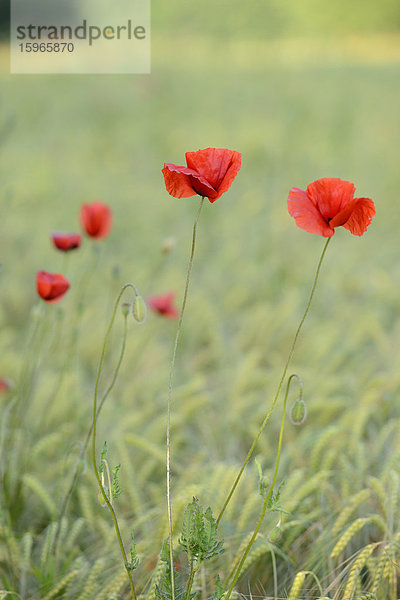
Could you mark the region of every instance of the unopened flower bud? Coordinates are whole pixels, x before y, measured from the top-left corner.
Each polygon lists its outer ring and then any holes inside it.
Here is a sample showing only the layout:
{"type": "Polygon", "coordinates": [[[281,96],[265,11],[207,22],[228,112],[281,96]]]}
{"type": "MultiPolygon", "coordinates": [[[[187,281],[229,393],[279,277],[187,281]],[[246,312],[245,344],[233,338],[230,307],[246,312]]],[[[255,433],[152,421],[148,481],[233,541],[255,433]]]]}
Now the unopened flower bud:
{"type": "Polygon", "coordinates": [[[140,324],[144,323],[147,317],[147,308],[145,302],[141,296],[140,295],[136,295],[133,304],[133,308],[132,310],[134,319],[140,324]]]}
{"type": "Polygon", "coordinates": [[[307,413],[305,404],[302,398],[298,398],[294,403],[291,409],[289,414],[291,422],[295,425],[301,425],[305,421],[307,413]]]}
{"type": "Polygon", "coordinates": [[[105,497],[102,491],[103,490],[99,490],[97,499],[98,499],[99,504],[103,507],[105,507],[107,505],[106,502],[105,497]]]}
{"type": "Polygon", "coordinates": [[[163,242],[162,246],[161,247],[161,252],[165,254],[169,253],[175,247],[176,243],[176,241],[174,237],[167,237],[163,242]]]}
{"type": "Polygon", "coordinates": [[[123,316],[126,317],[129,315],[131,308],[131,304],[126,302],[124,302],[121,304],[121,308],[123,316]]]}
{"type": "Polygon", "coordinates": [[[268,538],[271,543],[274,543],[280,540],[282,534],[280,526],[280,520],[275,527],[271,530],[268,536],[268,538]]]}

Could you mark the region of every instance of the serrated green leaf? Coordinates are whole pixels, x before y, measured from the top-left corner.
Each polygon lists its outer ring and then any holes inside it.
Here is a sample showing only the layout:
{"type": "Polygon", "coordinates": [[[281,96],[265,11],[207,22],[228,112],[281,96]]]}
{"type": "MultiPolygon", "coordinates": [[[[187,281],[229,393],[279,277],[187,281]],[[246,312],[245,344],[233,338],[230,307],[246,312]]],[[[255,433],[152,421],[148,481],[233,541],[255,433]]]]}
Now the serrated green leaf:
{"type": "Polygon", "coordinates": [[[104,462],[106,459],[107,454],[108,450],[107,443],[105,440],[101,453],[99,469],[99,473],[102,474],[104,470],[104,462]]]}
{"type": "Polygon", "coordinates": [[[118,498],[122,493],[122,491],[120,487],[118,474],[120,469],[121,465],[118,465],[113,468],[112,473],[112,494],[113,498],[118,498]]]}

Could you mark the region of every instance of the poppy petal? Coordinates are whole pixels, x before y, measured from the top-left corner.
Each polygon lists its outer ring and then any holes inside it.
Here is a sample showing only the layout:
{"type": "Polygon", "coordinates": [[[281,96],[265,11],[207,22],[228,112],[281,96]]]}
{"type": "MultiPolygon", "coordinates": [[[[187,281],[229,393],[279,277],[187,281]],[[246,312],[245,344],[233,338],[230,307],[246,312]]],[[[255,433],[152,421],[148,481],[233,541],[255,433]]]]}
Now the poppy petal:
{"type": "Polygon", "coordinates": [[[147,301],[150,308],[162,315],[168,317],[172,319],[177,319],[179,316],[179,311],[174,305],[175,294],[172,292],[162,295],[152,296],[148,297],[147,301]]]}
{"type": "Polygon", "coordinates": [[[107,205],[97,201],[89,204],[83,204],[81,208],[80,217],[82,226],[88,235],[93,238],[98,239],[106,237],[110,232],[112,224],[112,215],[111,210],[108,205],[107,205]]]}
{"type": "Polygon", "coordinates": [[[81,235],[72,233],[57,232],[53,232],[51,236],[54,246],[58,249],[65,252],[79,248],[81,244],[82,240],[81,235]]]}
{"type": "Polygon", "coordinates": [[[336,178],[322,178],[308,185],[306,192],[311,200],[318,209],[325,221],[332,219],[348,205],[354,199],[355,187],[353,183],[336,178]]]}
{"type": "Polygon", "coordinates": [[[164,178],[167,191],[170,195],[176,198],[184,198],[196,195],[197,192],[194,190],[190,176],[193,172],[186,167],[178,166],[173,164],[165,163],[162,171],[164,178]]]}
{"type": "Polygon", "coordinates": [[[207,148],[207,149],[186,153],[186,159],[188,167],[194,170],[209,183],[210,186],[216,190],[216,194],[207,196],[212,203],[228,190],[241,167],[241,154],[238,152],[221,148],[207,148]]]}
{"type": "Polygon", "coordinates": [[[298,227],[308,232],[321,235],[325,237],[331,237],[334,233],[334,231],[323,218],[315,205],[308,196],[306,192],[297,188],[291,188],[288,199],[288,209],[289,213],[295,220],[298,227]]]}
{"type": "Polygon", "coordinates": [[[213,202],[219,198],[229,189],[233,182],[241,167],[241,154],[237,152],[233,152],[234,156],[232,157],[232,161],[218,189],[218,193],[216,197],[209,201],[213,202]]]}
{"type": "Polygon", "coordinates": [[[62,299],[65,294],[68,290],[70,286],[69,282],[63,275],[50,273],[43,271],[39,271],[36,278],[37,284],[37,290],[40,297],[48,303],[55,303],[62,299]]]}
{"type": "Polygon", "coordinates": [[[167,191],[174,197],[181,198],[192,196],[196,194],[206,197],[215,197],[217,193],[211,185],[196,171],[190,168],[166,163],[163,170],[164,177],[167,191]]]}
{"type": "Polygon", "coordinates": [[[349,205],[332,219],[330,223],[332,227],[342,226],[347,229],[353,234],[359,236],[364,234],[372,219],[376,213],[374,203],[371,199],[365,198],[355,198],[349,205]]]}

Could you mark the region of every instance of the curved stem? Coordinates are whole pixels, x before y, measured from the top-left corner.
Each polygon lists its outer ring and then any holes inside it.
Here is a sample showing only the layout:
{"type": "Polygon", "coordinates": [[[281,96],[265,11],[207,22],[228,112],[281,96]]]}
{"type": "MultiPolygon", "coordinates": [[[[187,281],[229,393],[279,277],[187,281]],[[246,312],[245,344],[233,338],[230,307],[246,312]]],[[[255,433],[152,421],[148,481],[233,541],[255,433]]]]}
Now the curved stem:
{"type": "Polygon", "coordinates": [[[166,443],[167,447],[166,465],[167,477],[166,483],[167,491],[167,506],[169,533],[169,547],[170,561],[171,583],[171,600],[175,600],[175,588],[173,564],[172,517],[171,484],[171,409],[172,401],[173,379],[176,356],[178,344],[182,327],[184,313],[186,305],[188,293],[190,278],[193,262],[195,248],[197,228],[200,215],[204,202],[204,197],[202,197],[200,203],[195,219],[193,227],[191,250],[188,266],[186,281],[182,305],[174,345],[170,368],[169,384],[168,403],[167,441],[166,443]]]}
{"type": "Polygon", "coordinates": [[[225,596],[225,600],[229,600],[229,598],[237,581],[240,576],[243,565],[257,537],[266,513],[270,506],[277,477],[279,467],[282,445],[287,401],[290,384],[293,378],[297,378],[300,384],[301,394],[302,396],[302,384],[301,380],[297,374],[292,374],[288,380],[284,399],[283,408],[277,453],[273,477],[267,494],[265,498],[260,516],[251,538],[236,569],[230,586],[225,596]]]}
{"type": "MultiPolygon", "coordinates": [[[[76,463],[71,482],[67,492],[64,497],[62,502],[58,520],[58,524],[55,537],[54,548],[54,553],[57,557],[59,536],[62,518],[64,517],[69,500],[79,476],[78,466],[83,459],[93,431],[93,423],[91,423],[77,463],[76,463]]],[[[122,342],[119,358],[114,373],[111,383],[105,392],[98,407],[96,415],[96,420],[98,419],[102,408],[107,398],[111,392],[116,382],[123,359],[126,347],[127,329],[127,317],[125,314],[122,342]]]]}
{"type": "Polygon", "coordinates": [[[250,448],[243,464],[238,474],[228,495],[216,521],[217,525],[218,525],[234,493],[243,473],[243,472],[249,461],[256,445],[269,419],[278,399],[290,362],[292,358],[299,335],[310,308],[317,284],[322,263],[331,237],[329,237],[324,245],[323,250],[318,263],[310,295],[305,310],[294,337],[283,371],[277,390],[270,409],[267,414],[250,448]]]}
{"type": "Polygon", "coordinates": [[[122,296],[126,289],[130,287],[136,291],[135,287],[131,284],[125,284],[122,289],[115,303],[110,323],[106,333],[104,341],[96,378],[94,394],[92,428],[92,460],[94,472],[105,503],[110,511],[113,521],[115,530],[129,581],[133,600],[137,600],[131,572],[129,568],[127,557],[123,543],[115,511],[104,489],[98,469],[96,461],[96,424],[98,414],[97,403],[99,383],[106,352],[107,345],[115,319],[116,313],[122,296]]]}

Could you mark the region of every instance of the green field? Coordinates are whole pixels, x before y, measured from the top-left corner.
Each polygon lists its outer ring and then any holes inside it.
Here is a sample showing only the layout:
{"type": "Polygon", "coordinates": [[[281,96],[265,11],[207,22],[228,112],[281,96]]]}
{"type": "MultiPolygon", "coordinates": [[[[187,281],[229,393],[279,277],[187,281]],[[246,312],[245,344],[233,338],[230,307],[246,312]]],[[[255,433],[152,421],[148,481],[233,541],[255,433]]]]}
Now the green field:
{"type": "MultiPolygon", "coordinates": [[[[399,316],[400,263],[398,259],[400,90],[400,38],[395,27],[373,27],[375,14],[339,35],[333,26],[326,40],[303,16],[292,13],[293,23],[281,19],[281,35],[264,34],[255,12],[248,27],[259,24],[253,37],[245,35],[233,13],[222,23],[222,5],[209,24],[204,8],[195,19],[187,7],[178,12],[174,3],[153,7],[151,76],[8,76],[6,47],[1,49],[0,126],[0,375],[16,382],[12,391],[1,395],[0,597],[29,599],[104,600],[131,597],[109,512],[100,506],[90,456],[68,503],[55,554],[54,539],[62,500],[68,490],[91,419],[96,371],[113,304],[123,283],[133,282],[144,296],[174,291],[182,302],[197,197],[178,200],[167,195],[161,171],[164,162],[183,164],[185,152],[208,147],[231,148],[242,152],[242,168],[229,192],[202,211],[187,309],[177,357],[172,420],[172,457],[174,518],[177,549],[184,506],[195,496],[217,514],[273,398],[296,329],[306,304],[324,240],[298,229],[286,210],[287,192],[322,177],[338,177],[354,182],[359,196],[373,198],[378,213],[361,239],[339,227],[330,243],[312,309],[303,329],[289,372],[301,375],[308,415],[300,428],[287,421],[278,481],[284,480],[280,506],[288,513],[268,515],[235,589],[247,598],[358,599],[396,600],[400,557],[399,316]],[[89,240],[66,260],[50,245],[49,232],[79,230],[79,206],[98,198],[112,207],[115,222],[110,237],[96,244],[89,240]],[[47,306],[37,300],[34,277],[39,269],[66,274],[72,287],[61,303],[47,306]],[[288,594],[298,571],[310,571],[301,589],[288,594]],[[281,517],[281,539],[271,542],[270,534],[281,517]],[[160,251],[168,236],[177,243],[168,255],[160,251]]],[[[133,531],[141,564],[134,573],[139,599],[155,600],[155,577],[161,577],[160,548],[168,534],[165,498],[165,446],[169,368],[177,323],[151,313],[142,327],[130,319],[126,352],[118,380],[98,420],[98,452],[106,439],[112,466],[121,463],[120,481],[123,492],[116,505],[126,547],[133,531]]],[[[213,596],[218,573],[224,586],[243,541],[253,530],[262,506],[256,465],[252,459],[219,527],[226,551],[198,572],[193,590],[203,600],[213,596]]],[[[268,480],[272,477],[282,410],[282,397],[254,452],[268,480]]],[[[117,316],[100,388],[106,390],[119,356],[123,318],[117,316]]],[[[188,573],[186,557],[178,550],[179,578],[185,583],[188,573]]],[[[381,4],[396,13],[396,2],[381,4]]],[[[292,389],[289,404],[297,397],[292,389]]]]}

